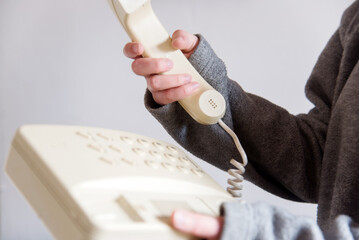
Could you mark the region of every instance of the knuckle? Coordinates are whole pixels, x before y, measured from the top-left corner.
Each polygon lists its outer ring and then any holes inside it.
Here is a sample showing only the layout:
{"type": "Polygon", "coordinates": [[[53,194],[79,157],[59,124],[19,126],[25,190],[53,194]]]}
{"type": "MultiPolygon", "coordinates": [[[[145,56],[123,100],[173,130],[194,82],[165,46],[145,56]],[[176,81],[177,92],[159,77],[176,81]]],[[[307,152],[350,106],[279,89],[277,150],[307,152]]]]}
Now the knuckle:
{"type": "Polygon", "coordinates": [[[165,98],[167,102],[172,102],[176,101],[176,97],[174,91],[172,90],[167,90],[169,91],[165,91],[164,95],[164,99],[165,98]]]}
{"type": "Polygon", "coordinates": [[[185,76],[178,75],[176,78],[175,82],[176,86],[180,86],[184,84],[183,83],[185,78],[185,76]]]}
{"type": "Polygon", "coordinates": [[[152,89],[152,91],[156,91],[159,90],[159,83],[158,79],[156,75],[152,75],[154,76],[150,76],[148,82],[148,86],[149,84],[150,89],[152,89]]]}
{"type": "Polygon", "coordinates": [[[162,60],[160,59],[155,59],[153,63],[154,64],[154,68],[155,72],[156,72],[158,73],[163,71],[164,69],[163,65],[164,67],[164,65],[162,60]]]}
{"type": "Polygon", "coordinates": [[[168,103],[169,102],[167,102],[162,98],[160,94],[154,93],[152,93],[153,98],[155,102],[161,105],[164,105],[168,103]]]}

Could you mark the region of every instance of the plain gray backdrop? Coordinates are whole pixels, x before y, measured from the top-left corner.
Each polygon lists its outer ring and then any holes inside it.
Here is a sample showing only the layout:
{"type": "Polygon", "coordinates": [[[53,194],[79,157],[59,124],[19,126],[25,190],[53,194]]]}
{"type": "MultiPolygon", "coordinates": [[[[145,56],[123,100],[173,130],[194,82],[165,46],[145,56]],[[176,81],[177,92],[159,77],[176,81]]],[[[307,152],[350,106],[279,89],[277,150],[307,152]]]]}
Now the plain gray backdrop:
{"type": "MultiPolygon", "coordinates": [[[[143,95],[146,87],[144,79],[133,74],[130,67],[131,61],[123,56],[122,51],[124,45],[129,39],[108,6],[106,0],[64,0],[60,1],[46,0],[0,0],[0,156],[1,186],[0,190],[1,208],[1,239],[9,240],[34,239],[52,239],[50,234],[28,204],[18,192],[4,173],[3,167],[13,134],[21,124],[59,124],[82,125],[122,130],[145,135],[169,142],[175,143],[143,107],[143,95]]],[[[262,96],[287,109],[293,114],[308,112],[312,105],[304,97],[304,85],[321,51],[330,37],[339,25],[342,12],[350,4],[352,0],[216,0],[152,0],[153,8],[162,22],[170,33],[177,29],[184,29],[192,33],[202,33],[226,64],[230,77],[240,83],[246,91],[262,96]]],[[[283,207],[296,214],[316,218],[316,206],[286,201],[271,195],[246,182],[244,196],[247,202],[263,201],[283,207]]],[[[227,174],[197,159],[195,160],[222,185],[226,185],[227,174]]]]}

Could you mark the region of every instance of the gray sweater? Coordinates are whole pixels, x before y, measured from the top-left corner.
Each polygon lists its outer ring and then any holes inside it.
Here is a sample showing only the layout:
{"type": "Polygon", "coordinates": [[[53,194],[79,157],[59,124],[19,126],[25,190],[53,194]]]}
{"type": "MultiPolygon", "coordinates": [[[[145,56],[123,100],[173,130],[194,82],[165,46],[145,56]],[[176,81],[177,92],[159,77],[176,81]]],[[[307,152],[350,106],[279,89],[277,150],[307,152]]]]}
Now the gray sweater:
{"type": "MultiPolygon", "coordinates": [[[[246,169],[245,178],[269,192],[290,200],[314,203],[318,204],[318,217],[317,222],[311,219],[294,216],[283,210],[264,204],[251,204],[227,203],[222,206],[225,222],[221,239],[359,239],[359,184],[359,29],[359,1],[355,1],[344,13],[340,27],[334,34],[321,54],[305,88],[308,99],[314,104],[314,108],[306,114],[294,115],[260,97],[246,92],[235,82],[228,78],[224,63],[219,59],[204,38],[200,36],[200,44],[189,60],[202,76],[226,98],[227,110],[223,120],[232,128],[239,137],[248,156],[249,163],[246,169]]],[[[230,169],[228,159],[240,157],[230,137],[217,125],[201,125],[196,122],[176,103],[160,106],[155,103],[150,92],[146,91],[145,104],[147,108],[158,120],[175,140],[196,156],[224,170],[230,169]]]]}

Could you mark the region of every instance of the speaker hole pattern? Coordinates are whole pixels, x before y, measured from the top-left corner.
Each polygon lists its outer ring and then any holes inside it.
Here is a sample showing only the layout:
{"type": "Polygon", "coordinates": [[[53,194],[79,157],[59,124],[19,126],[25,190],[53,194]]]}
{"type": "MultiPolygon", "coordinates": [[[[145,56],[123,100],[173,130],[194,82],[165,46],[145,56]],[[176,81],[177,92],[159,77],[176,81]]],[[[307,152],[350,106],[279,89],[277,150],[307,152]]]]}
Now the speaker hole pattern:
{"type": "Polygon", "coordinates": [[[209,101],[208,101],[211,106],[212,106],[215,110],[218,106],[213,99],[209,99],[209,101]]]}

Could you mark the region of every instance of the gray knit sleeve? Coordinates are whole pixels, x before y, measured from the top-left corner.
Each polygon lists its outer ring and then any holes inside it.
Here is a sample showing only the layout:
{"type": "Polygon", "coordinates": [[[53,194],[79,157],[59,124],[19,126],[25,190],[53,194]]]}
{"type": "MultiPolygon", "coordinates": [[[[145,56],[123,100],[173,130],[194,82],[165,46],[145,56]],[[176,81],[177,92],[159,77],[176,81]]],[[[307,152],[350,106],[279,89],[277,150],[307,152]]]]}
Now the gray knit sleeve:
{"type": "MultiPolygon", "coordinates": [[[[226,112],[223,121],[236,132],[250,159],[260,159],[268,163],[269,165],[266,171],[279,170],[283,171],[285,175],[290,174],[289,169],[281,168],[277,168],[273,169],[274,164],[269,164],[273,160],[255,156],[261,152],[269,152],[264,156],[269,158],[282,149],[278,144],[276,149],[272,149],[272,135],[277,136],[286,136],[279,139],[285,144],[291,142],[295,142],[299,144],[299,137],[295,135],[288,135],[297,125],[294,119],[289,119],[291,124],[286,126],[284,130],[276,119],[282,115],[287,119],[283,120],[287,122],[290,117],[287,111],[259,97],[244,92],[237,82],[233,81],[228,78],[226,68],[224,63],[215,53],[203,36],[198,35],[200,40],[199,44],[195,51],[189,59],[191,63],[207,82],[220,92],[224,97],[226,101],[226,112]],[[276,124],[276,131],[263,138],[263,128],[268,124],[276,124]]],[[[196,156],[226,171],[231,168],[229,160],[233,158],[241,162],[241,157],[236,148],[231,137],[217,124],[213,125],[201,125],[191,118],[177,102],[163,106],[158,105],[153,99],[151,93],[147,90],[145,96],[145,105],[148,110],[163,126],[170,135],[181,145],[187,150],[196,156]]],[[[271,178],[269,175],[274,175],[280,178],[280,174],[274,173],[265,173],[257,169],[251,160],[246,169],[246,177],[273,194],[279,195],[285,198],[300,201],[300,199],[276,180],[271,178]]],[[[302,155],[287,152],[292,156],[295,155],[302,155]]],[[[298,160],[298,165],[302,162],[298,160]]],[[[293,171],[298,171],[298,169],[293,169],[293,171]]]]}
{"type": "Polygon", "coordinates": [[[310,218],[302,216],[296,216],[280,208],[263,203],[247,204],[243,204],[234,202],[223,204],[221,211],[225,218],[224,225],[221,236],[222,240],[244,239],[269,240],[297,240],[301,239],[310,240],[324,240],[322,239],[332,240],[336,239],[349,240],[359,239],[359,225],[354,223],[348,216],[338,216],[328,232],[322,232],[320,228],[314,220],[310,218]]]}
{"type": "MultiPolygon", "coordinates": [[[[319,98],[315,98],[316,94],[307,90],[313,101],[321,110],[315,109],[307,115],[293,116],[284,109],[258,96],[245,92],[238,83],[229,79],[223,61],[219,59],[203,37],[199,35],[200,41],[198,47],[189,60],[204,78],[225,97],[227,104],[226,113],[223,120],[236,132],[249,158],[249,163],[246,169],[245,178],[274,194],[291,200],[311,202],[317,202],[323,148],[328,118],[330,110],[319,98]]],[[[359,239],[359,227],[349,217],[343,216],[337,217],[330,227],[330,232],[323,233],[314,220],[302,217],[294,216],[283,210],[263,204],[251,204],[243,205],[236,203],[227,203],[222,206],[222,211],[225,217],[222,239],[359,239]]],[[[240,156],[230,137],[217,125],[201,125],[196,122],[176,103],[160,106],[154,102],[151,93],[147,91],[145,97],[145,105],[150,112],[163,126],[172,137],[187,150],[198,157],[224,170],[230,169],[229,159],[234,158],[240,161],[240,156]]],[[[318,65],[324,64],[326,69],[336,70],[337,64],[335,56],[340,56],[340,41],[339,32],[336,32],[329,42],[324,53],[320,59],[318,65]]],[[[328,76],[322,71],[318,73],[322,80],[314,83],[324,86],[332,81],[333,76],[328,76]]],[[[310,87],[313,82],[309,82],[308,89],[329,89],[329,87],[317,88],[310,87]]],[[[318,77],[315,71],[313,77],[318,77]]]]}

